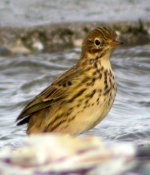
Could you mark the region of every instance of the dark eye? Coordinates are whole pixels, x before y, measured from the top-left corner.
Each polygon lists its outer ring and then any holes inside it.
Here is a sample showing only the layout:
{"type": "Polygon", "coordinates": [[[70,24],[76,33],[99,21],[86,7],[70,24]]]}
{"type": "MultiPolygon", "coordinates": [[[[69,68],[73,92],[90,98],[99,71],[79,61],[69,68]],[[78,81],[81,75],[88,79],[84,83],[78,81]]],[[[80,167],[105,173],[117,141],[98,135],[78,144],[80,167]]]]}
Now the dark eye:
{"type": "Polygon", "coordinates": [[[101,42],[97,39],[96,38],[95,43],[97,46],[101,44],[101,42]]]}

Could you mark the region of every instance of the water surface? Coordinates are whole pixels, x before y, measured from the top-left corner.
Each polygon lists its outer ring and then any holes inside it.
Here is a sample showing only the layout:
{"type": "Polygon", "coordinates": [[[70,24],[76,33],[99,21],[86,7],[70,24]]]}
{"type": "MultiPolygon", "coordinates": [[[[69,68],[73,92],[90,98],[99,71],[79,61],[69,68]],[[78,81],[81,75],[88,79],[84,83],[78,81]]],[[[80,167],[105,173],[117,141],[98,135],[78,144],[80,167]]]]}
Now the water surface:
{"type": "Polygon", "coordinates": [[[94,21],[105,22],[109,23],[121,21],[137,21],[140,19],[144,21],[149,21],[150,11],[149,0],[104,0],[64,0],[63,1],[59,0],[52,1],[48,0],[12,0],[0,0],[0,26],[4,26],[23,27],[49,24],[58,23],[81,21],[81,22],[90,21],[94,21]]]}
{"type": "MultiPolygon", "coordinates": [[[[114,69],[118,84],[118,91],[116,99],[112,109],[106,118],[95,128],[85,134],[88,135],[94,135],[103,137],[106,141],[129,141],[139,143],[142,141],[150,139],[150,46],[146,45],[144,46],[138,46],[130,48],[123,48],[116,51],[113,55],[111,60],[113,69],[114,69]]],[[[51,83],[56,76],[57,76],[72,66],[78,60],[80,53],[80,49],[77,48],[58,53],[48,54],[29,55],[27,56],[22,55],[18,56],[0,57],[0,129],[0,147],[10,145],[15,147],[21,145],[23,139],[26,137],[25,132],[26,126],[16,127],[15,120],[18,115],[26,103],[51,83]]]]}

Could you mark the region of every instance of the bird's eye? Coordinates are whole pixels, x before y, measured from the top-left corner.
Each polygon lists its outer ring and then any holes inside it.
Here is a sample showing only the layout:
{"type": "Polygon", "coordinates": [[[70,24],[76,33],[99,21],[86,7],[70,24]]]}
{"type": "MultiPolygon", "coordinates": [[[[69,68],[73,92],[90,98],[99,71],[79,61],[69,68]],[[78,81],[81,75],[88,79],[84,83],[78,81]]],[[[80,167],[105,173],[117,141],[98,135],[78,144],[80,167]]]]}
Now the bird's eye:
{"type": "Polygon", "coordinates": [[[98,47],[101,43],[97,38],[95,41],[95,43],[98,47]]]}

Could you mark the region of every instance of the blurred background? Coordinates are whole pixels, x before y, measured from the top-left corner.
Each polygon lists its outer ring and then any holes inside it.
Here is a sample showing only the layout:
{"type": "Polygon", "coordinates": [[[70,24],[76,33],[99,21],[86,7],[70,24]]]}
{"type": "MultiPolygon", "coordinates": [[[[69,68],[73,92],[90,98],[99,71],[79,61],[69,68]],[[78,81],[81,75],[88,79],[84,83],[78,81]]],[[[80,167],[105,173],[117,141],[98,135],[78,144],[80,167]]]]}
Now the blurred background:
{"type": "Polygon", "coordinates": [[[52,82],[55,78],[76,63],[80,56],[80,47],[82,39],[86,34],[90,30],[95,26],[99,26],[103,24],[111,26],[126,43],[126,45],[114,52],[111,61],[116,76],[118,87],[118,93],[113,107],[107,117],[98,126],[83,135],[95,135],[101,137],[108,142],[121,141],[130,141],[138,144],[146,141],[150,139],[150,72],[150,4],[149,0],[92,0],[94,1],[86,0],[57,0],[53,1],[47,0],[1,0],[0,3],[0,147],[8,145],[15,147],[21,145],[26,136],[25,132],[26,126],[16,127],[15,120],[25,105],[29,101],[52,82]]]}

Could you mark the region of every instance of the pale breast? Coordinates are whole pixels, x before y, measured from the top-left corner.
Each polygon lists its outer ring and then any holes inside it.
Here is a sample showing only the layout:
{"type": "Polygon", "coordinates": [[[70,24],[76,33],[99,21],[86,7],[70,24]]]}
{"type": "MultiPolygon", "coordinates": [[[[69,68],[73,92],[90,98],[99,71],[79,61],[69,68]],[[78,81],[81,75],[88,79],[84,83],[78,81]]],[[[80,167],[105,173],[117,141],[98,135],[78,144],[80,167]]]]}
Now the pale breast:
{"type": "Polygon", "coordinates": [[[107,114],[110,110],[114,101],[116,94],[116,85],[114,76],[111,70],[107,70],[102,73],[101,78],[97,79],[91,80],[92,85],[88,87],[84,95],[82,102],[80,100],[80,105],[78,105],[78,109],[77,107],[72,114],[71,119],[73,115],[74,116],[75,116],[73,120],[70,123],[68,127],[72,129],[74,129],[74,133],[83,132],[93,127],[99,123],[107,114]],[[76,125],[76,127],[73,126],[76,125]]]}

